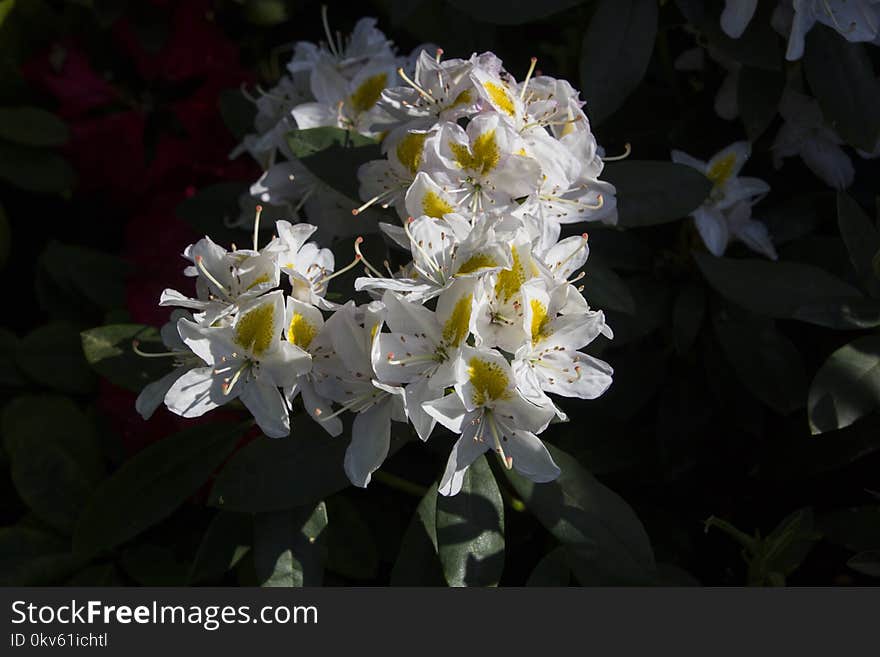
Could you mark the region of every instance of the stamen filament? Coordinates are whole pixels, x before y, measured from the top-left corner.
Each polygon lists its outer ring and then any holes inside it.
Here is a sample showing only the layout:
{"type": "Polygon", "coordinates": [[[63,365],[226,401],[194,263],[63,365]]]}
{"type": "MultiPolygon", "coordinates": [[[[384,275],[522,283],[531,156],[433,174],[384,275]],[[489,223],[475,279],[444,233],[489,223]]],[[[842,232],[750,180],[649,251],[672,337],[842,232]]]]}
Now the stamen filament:
{"type": "Polygon", "coordinates": [[[623,160],[629,157],[632,151],[631,143],[627,142],[624,147],[624,151],[622,155],[604,157],[601,159],[605,162],[611,162],[616,161],[623,160]]]}
{"type": "Polygon", "coordinates": [[[360,258],[367,270],[371,272],[380,278],[384,278],[384,276],[378,269],[371,265],[367,259],[363,255],[360,249],[360,244],[363,243],[364,239],[362,236],[358,236],[355,241],[354,246],[354,250],[357,256],[360,258]]]}
{"type": "Polygon", "coordinates": [[[523,100],[526,92],[527,86],[535,69],[537,61],[537,57],[533,56],[530,61],[530,66],[527,73],[522,85],[522,88],[520,92],[520,99],[523,100]]]}

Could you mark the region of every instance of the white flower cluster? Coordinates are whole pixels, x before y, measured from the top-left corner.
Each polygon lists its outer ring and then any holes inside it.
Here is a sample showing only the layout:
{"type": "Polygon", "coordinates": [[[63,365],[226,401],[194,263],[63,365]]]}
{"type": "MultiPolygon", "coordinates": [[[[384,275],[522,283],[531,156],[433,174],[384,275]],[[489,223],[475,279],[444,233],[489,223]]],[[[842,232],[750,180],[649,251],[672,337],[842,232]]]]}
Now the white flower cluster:
{"type": "Polygon", "coordinates": [[[492,53],[447,61],[421,50],[411,75],[397,66],[403,85],[379,89],[370,109],[360,96],[364,81],[393,73],[382,54],[388,41],[362,20],[345,50],[298,44],[294,61],[309,75],[316,100],[288,108],[283,129],[336,121],[335,125],[382,135],[383,159],[365,164],[358,173],[365,205],[394,206],[403,221],[381,226],[392,242],[407,253],[403,267],[381,271],[362,256],[357,238],[353,263],[335,273],[333,253],[309,240],[316,226],[277,220],[275,237],[258,249],[259,207],[252,249],[225,250],[206,237],[186,250],[187,274],[195,279],[195,297],[166,289],[160,304],[179,308],[162,334],[180,367],[142,392],[137,406],[145,417],[163,402],[176,414],[192,418],[237,398],[247,407],[266,436],[283,437],[290,433],[290,415],[298,396],[306,412],[333,437],[343,432],[343,413],[354,415],[344,469],[354,485],[366,486],[389,452],[392,421],[411,423],[420,440],[428,440],[438,422],[459,435],[440,483],[441,494],[457,494],[467,467],[485,451],[495,451],[505,466],[539,482],[555,479],[560,472],[538,435],[553,421],[567,419],[548,395],[593,399],[611,385],[612,367],[580,351],[601,334],[612,337],[602,312],[591,309],[574,283],[589,253],[586,234],[560,239],[561,224],[591,220],[616,221],[614,187],[597,179],[604,166],[576,91],[567,82],[539,75],[516,82],[492,53]],[[329,281],[344,270],[363,266],[364,274],[354,285],[368,303],[333,303],[325,297],[329,281]],[[345,69],[346,84],[334,74],[345,69]],[[334,78],[339,85],[318,84],[334,78]]]}

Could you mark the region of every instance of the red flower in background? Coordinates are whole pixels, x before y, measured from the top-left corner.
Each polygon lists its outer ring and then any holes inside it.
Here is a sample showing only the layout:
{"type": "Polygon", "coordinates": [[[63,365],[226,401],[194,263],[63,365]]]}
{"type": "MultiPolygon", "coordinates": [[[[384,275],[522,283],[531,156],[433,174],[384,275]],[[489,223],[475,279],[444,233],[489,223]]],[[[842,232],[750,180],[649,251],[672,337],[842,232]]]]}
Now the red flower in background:
{"type": "MultiPolygon", "coordinates": [[[[135,75],[99,75],[84,45],[70,39],[55,45],[28,63],[22,70],[29,83],[56,98],[58,114],[69,123],[71,138],[65,150],[79,177],[78,195],[89,198],[92,207],[99,210],[98,220],[118,222],[121,215],[126,221],[123,256],[133,264],[133,273],[127,282],[127,305],[133,321],[159,327],[168,320],[169,309],[158,307],[158,297],[165,286],[190,291],[193,281],[183,276],[182,250],[201,236],[175,215],[175,207],[198,187],[222,180],[254,180],[260,169],[244,158],[231,162],[227,156],[235,145],[218,112],[219,93],[253,79],[239,64],[238,46],[227,38],[214,21],[209,0],[178,3],[153,1],[153,10],[163,15],[168,34],[159,49],[145,47],[133,21],[124,15],[111,28],[112,42],[135,75]]],[[[129,455],[164,437],[200,421],[185,420],[160,409],[147,423],[134,411],[134,394],[104,382],[98,404],[121,437],[129,455]]],[[[212,421],[237,421],[237,415],[231,411],[227,417],[214,417],[212,421]]]]}

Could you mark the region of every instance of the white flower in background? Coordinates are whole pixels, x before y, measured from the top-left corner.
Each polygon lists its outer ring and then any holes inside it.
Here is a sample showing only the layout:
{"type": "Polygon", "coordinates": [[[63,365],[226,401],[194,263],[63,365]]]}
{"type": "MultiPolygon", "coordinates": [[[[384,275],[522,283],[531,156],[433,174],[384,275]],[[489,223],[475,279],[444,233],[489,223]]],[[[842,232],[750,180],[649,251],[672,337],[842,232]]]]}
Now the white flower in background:
{"type": "Polygon", "coordinates": [[[720,18],[722,30],[731,38],[738,39],[745,31],[752,19],[756,10],[758,0],[725,0],[725,5],[720,18]]]}
{"type": "Polygon", "coordinates": [[[732,144],[719,152],[706,163],[680,151],[673,150],[672,161],[694,168],[704,174],[713,184],[711,193],[701,206],[692,213],[697,230],[710,253],[717,256],[723,255],[731,239],[738,238],[757,251],[775,259],[775,252],[765,226],[745,215],[742,210],[730,211],[736,206],[742,209],[742,202],[751,207],[770,190],[769,185],[760,179],[739,176],[740,171],[750,155],[750,145],[745,141],[732,144]],[[763,232],[763,238],[758,237],[763,232]]]}
{"type": "Polygon", "coordinates": [[[793,0],[789,2],[781,2],[773,16],[773,25],[782,35],[788,35],[788,43],[786,53],[786,60],[794,61],[803,57],[806,35],[817,22],[832,28],[849,42],[873,42],[877,45],[880,35],[880,2],[876,0],[793,0]]]}
{"type": "Polygon", "coordinates": [[[297,345],[282,339],[284,332],[284,299],[281,291],[273,291],[242,306],[232,326],[212,328],[183,318],[178,321],[178,331],[183,341],[206,365],[192,369],[176,380],[165,396],[165,402],[170,410],[184,417],[197,417],[234,399],[240,399],[252,414],[263,432],[270,437],[284,437],[290,433],[289,410],[279,389],[292,387],[298,377],[308,371],[311,365],[311,357],[297,345]]]}
{"type": "Polygon", "coordinates": [[[851,159],[841,147],[843,141],[832,128],[826,124],[817,100],[793,90],[787,87],[783,95],[779,109],[784,121],[774,141],[773,148],[773,157],[776,168],[780,168],[785,157],[800,156],[808,168],[828,185],[836,190],[843,190],[852,184],[854,176],[854,169],[851,159]]]}
{"type": "Polygon", "coordinates": [[[716,93],[714,103],[714,110],[719,117],[726,120],[734,120],[739,114],[737,95],[739,76],[742,65],[737,61],[710,45],[704,47],[698,46],[684,51],[675,59],[674,68],[679,71],[690,72],[703,71],[706,67],[704,54],[708,54],[710,58],[721,66],[726,72],[721,84],[716,93]]]}
{"type": "Polygon", "coordinates": [[[302,223],[293,225],[286,221],[277,221],[276,226],[278,237],[267,247],[268,251],[276,253],[278,266],[282,272],[287,274],[292,290],[292,296],[301,301],[326,309],[336,307],[324,298],[327,290],[327,284],[332,277],[335,264],[333,253],[328,249],[318,247],[316,243],[307,240],[318,228],[310,224],[302,223]]]}
{"type": "Polygon", "coordinates": [[[516,387],[513,372],[504,356],[495,350],[464,348],[460,367],[462,371],[454,393],[424,405],[425,410],[439,422],[460,436],[454,447],[439,485],[439,492],[444,495],[455,495],[460,491],[464,474],[471,463],[482,454],[490,450],[494,451],[506,466],[537,482],[551,481],[559,475],[559,469],[541,441],[535,434],[544,430],[555,414],[554,407],[537,405],[525,399],[516,387]]]}

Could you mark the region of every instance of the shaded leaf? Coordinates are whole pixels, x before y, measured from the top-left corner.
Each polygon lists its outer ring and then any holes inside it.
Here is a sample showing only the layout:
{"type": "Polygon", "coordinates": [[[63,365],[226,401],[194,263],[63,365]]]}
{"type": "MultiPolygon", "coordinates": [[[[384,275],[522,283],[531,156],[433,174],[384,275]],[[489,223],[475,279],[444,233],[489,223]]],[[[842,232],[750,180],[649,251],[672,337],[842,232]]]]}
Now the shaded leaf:
{"type": "Polygon", "coordinates": [[[869,152],[874,150],[880,138],[880,114],[875,109],[880,106],[880,87],[864,44],[849,42],[829,27],[817,24],[809,32],[806,38],[804,64],[807,80],[822,109],[825,118],[845,141],[853,146],[869,152]]]}
{"type": "Polygon", "coordinates": [[[117,546],[167,517],[206,482],[211,474],[228,456],[249,425],[221,425],[214,424],[194,427],[174,434],[146,448],[127,462],[98,488],[89,505],[83,511],[74,534],[74,548],[77,553],[92,554],[117,546]]]}
{"type": "Polygon", "coordinates": [[[721,311],[714,318],[715,331],[729,361],[744,386],[758,398],[777,412],[786,415],[804,406],[807,388],[807,381],[805,367],[802,357],[791,340],[777,331],[772,321],[753,317],[734,316],[728,311],[721,311]]]}
{"type": "Polygon", "coordinates": [[[104,463],[93,425],[85,415],[68,398],[28,396],[18,398],[5,407],[2,418],[2,430],[5,448],[11,463],[11,475],[17,491],[21,498],[38,517],[61,532],[70,533],[81,510],[104,475],[104,463]]]}
{"type": "Polygon", "coordinates": [[[473,462],[465,473],[461,490],[456,496],[437,496],[436,525],[438,552],[447,583],[451,586],[496,586],[500,580],[504,564],[504,506],[500,491],[485,456],[482,455],[473,462]]]}
{"type": "Polygon", "coordinates": [[[125,280],[130,267],[119,257],[81,246],[64,244],[53,240],[49,243],[39,259],[40,269],[45,272],[60,292],[75,298],[84,300],[103,310],[109,310],[125,307],[125,280]]]}
{"type": "Polygon", "coordinates": [[[179,561],[172,550],[166,547],[148,544],[134,546],[124,551],[120,559],[120,564],[125,573],[141,586],[182,586],[186,580],[188,565],[179,561]]]}
{"type": "Polygon", "coordinates": [[[113,384],[139,393],[145,385],[160,378],[170,371],[172,364],[171,359],[146,358],[135,354],[132,346],[134,339],[140,343],[140,349],[149,353],[162,353],[166,350],[156,329],[138,324],[114,324],[95,328],[81,332],[82,347],[86,360],[93,370],[113,384]]]}
{"type": "Polygon", "coordinates": [[[677,296],[673,308],[673,334],[675,347],[679,354],[686,354],[693,344],[704,318],[706,310],[706,295],[703,287],[689,283],[682,287],[677,296]]]}
{"type": "Polygon", "coordinates": [[[65,123],[55,115],[43,109],[35,107],[0,107],[0,138],[13,142],[30,146],[43,147],[59,146],[66,143],[69,137],[69,132],[65,123]]]}
{"type": "Polygon", "coordinates": [[[356,172],[363,163],[382,158],[379,145],[372,139],[356,133],[336,128],[313,128],[301,130],[294,130],[288,133],[287,140],[292,152],[314,176],[333,189],[350,199],[355,200],[359,198],[359,184],[356,172]]]}
{"type": "Polygon", "coordinates": [[[825,539],[854,552],[862,552],[880,550],[880,506],[872,506],[866,505],[828,512],[819,516],[817,524],[825,539]]]}
{"type": "Polygon", "coordinates": [[[880,550],[874,550],[859,553],[850,558],[847,562],[847,566],[852,569],[865,575],[873,577],[880,577],[880,550]]]}
{"type": "Polygon", "coordinates": [[[619,107],[639,84],[644,76],[648,66],[656,37],[658,8],[657,3],[640,0],[599,0],[594,14],[583,38],[580,57],[581,89],[583,96],[589,100],[589,116],[592,123],[598,125],[619,107]]]}
{"type": "MultiPolygon", "coordinates": [[[[287,438],[272,440],[267,439],[255,440],[237,452],[218,475],[211,490],[209,504],[229,511],[254,512],[280,511],[314,503],[351,485],[343,469],[343,460],[348,441],[343,437],[333,438],[309,424],[310,420],[303,417],[296,420],[291,435],[287,438]],[[296,472],[298,476],[291,478],[290,472],[296,472]]],[[[392,429],[391,455],[403,444],[392,429]]]]}
{"type": "Polygon", "coordinates": [[[526,585],[534,587],[561,587],[568,586],[570,582],[570,570],[567,561],[567,554],[564,546],[558,546],[543,556],[529,576],[526,585]]]}
{"type": "Polygon", "coordinates": [[[740,70],[737,85],[737,102],[738,112],[750,141],[755,142],[766,130],[776,115],[785,85],[785,75],[780,71],[768,70],[746,66],[740,70]]]}
{"type": "Polygon", "coordinates": [[[554,14],[579,4],[579,0],[549,0],[545,2],[537,3],[530,0],[488,0],[476,3],[465,0],[447,0],[451,5],[479,21],[490,24],[499,25],[518,25],[531,22],[554,14]]]}
{"type": "Polygon", "coordinates": [[[0,270],[4,267],[8,259],[11,248],[11,231],[8,218],[2,204],[0,204],[0,270]]]}
{"type": "Polygon", "coordinates": [[[329,520],[327,546],[327,569],[351,579],[373,579],[377,575],[379,560],[375,538],[371,529],[360,512],[347,498],[337,495],[327,500],[327,513],[329,520]]]}
{"type": "Polygon", "coordinates": [[[0,142],[0,179],[26,190],[39,193],[49,193],[62,194],[71,192],[76,182],[76,176],[68,161],[53,151],[0,142]]]}
{"type": "Polygon", "coordinates": [[[16,359],[19,368],[32,380],[42,385],[65,392],[74,393],[86,393],[92,390],[95,379],[84,357],[78,332],[74,326],[66,322],[54,322],[32,331],[20,341],[16,359]]]}
{"type": "Polygon", "coordinates": [[[227,572],[236,566],[249,551],[253,540],[253,520],[249,514],[245,514],[220,511],[215,516],[206,530],[194,559],[186,580],[189,585],[220,579],[227,572]]]}
{"type": "Polygon", "coordinates": [[[862,417],[880,407],[880,336],[865,336],[855,340],[832,353],[816,374],[809,391],[808,408],[811,430],[815,434],[846,427],[862,417]]]}
{"type": "Polygon", "coordinates": [[[583,293],[592,307],[614,310],[631,315],[635,313],[635,302],[625,281],[611,269],[603,264],[596,258],[590,257],[582,269],[586,275],[584,284],[585,288],[583,293]]]}
{"type": "Polygon", "coordinates": [[[436,528],[437,486],[435,482],[420,501],[400,544],[399,554],[391,571],[390,586],[441,586],[446,584],[438,555],[436,528]]]}
{"type": "Polygon", "coordinates": [[[624,227],[639,227],[675,221],[686,216],[695,209],[707,198],[712,186],[711,182],[699,172],[690,167],[672,162],[627,160],[607,164],[603,177],[616,186],[617,191],[619,224],[624,227]]]}
{"type": "Polygon", "coordinates": [[[260,586],[277,587],[317,586],[321,584],[326,553],[326,532],[328,521],[326,505],[322,502],[314,507],[304,507],[286,511],[257,514],[254,519],[254,565],[260,586]]]}
{"type": "Polygon", "coordinates": [[[511,483],[528,508],[537,518],[568,550],[570,567],[582,585],[609,584],[647,584],[653,581],[655,574],[654,558],[648,537],[641,523],[629,505],[615,493],[599,482],[578,464],[576,459],[548,443],[547,447],[562,473],[556,481],[543,484],[535,484],[513,471],[506,472],[511,483]]]}
{"type": "Polygon", "coordinates": [[[36,529],[20,526],[0,528],[0,586],[41,586],[60,583],[81,567],[82,561],[70,553],[69,541],[36,529]]]}
{"type": "Polygon", "coordinates": [[[838,192],[837,197],[837,213],[839,230],[849,253],[851,261],[858,275],[864,278],[869,278],[873,276],[872,260],[880,247],[880,235],[868,216],[852,198],[844,192],[838,192]]]}
{"type": "Polygon", "coordinates": [[[219,111],[224,123],[234,137],[240,140],[246,135],[254,131],[254,119],[256,115],[256,106],[251,100],[247,99],[239,88],[230,88],[220,92],[218,100],[219,111]]]}
{"type": "Polygon", "coordinates": [[[246,0],[244,11],[244,15],[247,21],[255,25],[266,27],[278,25],[288,20],[290,17],[288,4],[286,0],[246,0]]]}
{"type": "Polygon", "coordinates": [[[0,328],[0,386],[7,387],[19,387],[25,385],[25,379],[23,374],[16,361],[16,355],[19,348],[20,342],[16,335],[10,331],[4,328],[0,328]]]}
{"type": "Polygon", "coordinates": [[[810,265],[787,262],[773,262],[761,259],[744,259],[722,258],[703,253],[695,253],[694,258],[708,281],[714,288],[729,300],[746,309],[763,316],[777,318],[796,318],[819,323],[822,317],[807,313],[803,318],[797,315],[804,308],[814,308],[830,302],[847,303],[851,300],[857,301],[864,298],[857,289],[821,269],[810,265]]]}

